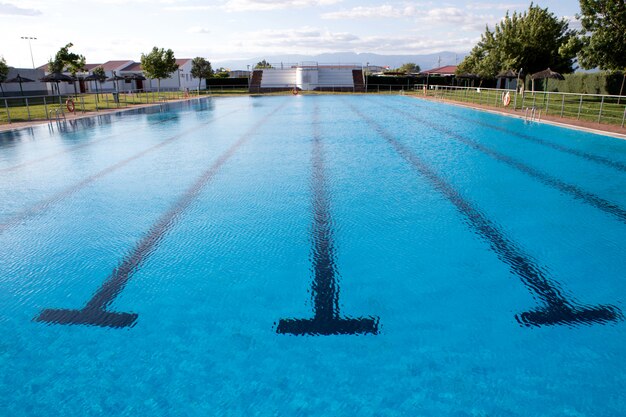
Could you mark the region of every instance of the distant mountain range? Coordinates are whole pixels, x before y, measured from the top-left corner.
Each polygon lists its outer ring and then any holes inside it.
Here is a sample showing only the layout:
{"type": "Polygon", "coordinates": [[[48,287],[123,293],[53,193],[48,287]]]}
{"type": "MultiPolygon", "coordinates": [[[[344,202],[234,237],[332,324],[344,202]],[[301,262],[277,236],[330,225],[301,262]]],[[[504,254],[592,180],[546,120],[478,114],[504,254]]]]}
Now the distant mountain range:
{"type": "Polygon", "coordinates": [[[357,53],[347,52],[327,53],[316,55],[283,55],[263,56],[246,59],[216,61],[212,63],[214,69],[222,67],[232,70],[246,70],[248,65],[253,66],[257,63],[263,60],[273,64],[287,63],[316,62],[321,64],[328,63],[345,63],[380,66],[388,66],[392,68],[400,67],[402,64],[411,62],[419,65],[422,70],[426,70],[445,65],[454,65],[460,63],[467,53],[457,53],[446,51],[436,53],[417,55],[383,55],[371,53],[357,53]]]}

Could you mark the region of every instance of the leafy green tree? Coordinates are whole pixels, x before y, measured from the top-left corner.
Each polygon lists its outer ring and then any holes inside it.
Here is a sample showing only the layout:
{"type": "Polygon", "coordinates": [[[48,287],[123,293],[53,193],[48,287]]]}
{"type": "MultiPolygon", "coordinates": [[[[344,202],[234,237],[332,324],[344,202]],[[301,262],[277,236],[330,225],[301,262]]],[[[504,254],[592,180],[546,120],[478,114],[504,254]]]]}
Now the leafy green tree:
{"type": "Polygon", "coordinates": [[[273,67],[264,59],[263,60],[259,62],[255,65],[254,69],[269,69],[273,67]]]}
{"type": "Polygon", "coordinates": [[[92,71],[93,74],[98,76],[102,78],[106,77],[106,74],[104,68],[101,66],[95,67],[92,71]]]}
{"type": "Polygon", "coordinates": [[[528,10],[522,13],[515,12],[511,15],[507,12],[503,20],[496,25],[492,32],[487,25],[485,32],[478,43],[464,60],[458,66],[457,73],[473,73],[485,78],[494,78],[499,72],[511,69],[523,69],[525,73],[534,73],[549,67],[556,72],[569,73],[573,71],[573,62],[580,45],[576,41],[576,31],[570,29],[567,20],[557,18],[554,14],[531,3],[528,10]]]}
{"type": "MultiPolygon", "coordinates": [[[[74,45],[70,42],[60,49],[56,54],[54,58],[49,61],[49,71],[53,73],[60,73],[67,69],[74,78],[78,72],[85,70],[86,58],[82,55],[68,51],[74,45]]],[[[75,93],[77,93],[75,81],[73,82],[75,93]]]]}
{"type": "Polygon", "coordinates": [[[421,70],[420,66],[414,63],[406,63],[402,65],[395,71],[406,73],[404,74],[417,73],[421,70]]]}
{"type": "Polygon", "coordinates": [[[221,67],[215,71],[214,76],[216,78],[229,78],[230,76],[230,72],[228,69],[221,67]]]}
{"type": "Polygon", "coordinates": [[[581,14],[576,16],[580,19],[582,26],[581,37],[582,47],[578,56],[580,65],[585,69],[598,68],[604,70],[624,72],[620,95],[622,95],[626,78],[626,4],[623,0],[580,0],[581,14]]]}
{"type": "Polygon", "coordinates": [[[160,83],[161,79],[168,78],[179,68],[173,53],[171,49],[166,50],[162,48],[153,47],[152,51],[147,54],[141,54],[141,66],[147,77],[153,79],[157,79],[158,87],[158,92],[160,92],[160,83]]]}
{"type": "Polygon", "coordinates": [[[6,80],[8,76],[9,70],[9,68],[4,58],[0,56],[0,90],[2,93],[2,95],[4,95],[4,91],[2,85],[6,80]]]}
{"type": "Polygon", "coordinates": [[[195,57],[192,61],[191,75],[194,77],[199,79],[199,83],[198,87],[200,90],[202,79],[207,79],[213,76],[213,72],[212,68],[211,63],[204,58],[200,57],[195,57]]]}

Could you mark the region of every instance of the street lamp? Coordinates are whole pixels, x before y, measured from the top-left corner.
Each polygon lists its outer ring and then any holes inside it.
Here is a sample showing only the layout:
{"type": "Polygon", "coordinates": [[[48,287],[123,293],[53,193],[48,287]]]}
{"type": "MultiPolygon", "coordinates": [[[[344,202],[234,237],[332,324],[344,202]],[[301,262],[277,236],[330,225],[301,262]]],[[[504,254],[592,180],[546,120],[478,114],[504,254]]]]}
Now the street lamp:
{"type": "Polygon", "coordinates": [[[28,40],[30,52],[33,69],[35,69],[35,67],[32,50],[31,41],[32,40],[37,40],[37,38],[35,37],[22,36],[21,39],[23,39],[28,40]]]}

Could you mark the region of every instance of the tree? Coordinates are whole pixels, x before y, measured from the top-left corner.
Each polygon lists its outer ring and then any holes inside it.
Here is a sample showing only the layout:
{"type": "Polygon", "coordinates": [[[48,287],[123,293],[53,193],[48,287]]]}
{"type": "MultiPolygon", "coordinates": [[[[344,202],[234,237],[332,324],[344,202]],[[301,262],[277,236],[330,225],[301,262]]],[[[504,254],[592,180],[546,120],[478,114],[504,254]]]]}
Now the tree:
{"type": "Polygon", "coordinates": [[[200,89],[202,79],[207,79],[213,76],[213,72],[212,67],[210,62],[205,59],[201,57],[197,57],[192,60],[191,75],[196,78],[199,78],[199,84],[198,88],[200,89]]]}
{"type": "Polygon", "coordinates": [[[414,63],[406,63],[402,65],[395,71],[406,73],[404,74],[417,73],[421,70],[420,66],[414,63]]]}
{"type": "Polygon", "coordinates": [[[98,76],[102,78],[106,77],[106,74],[104,68],[101,66],[95,67],[92,71],[93,74],[98,76]]]}
{"type": "Polygon", "coordinates": [[[160,92],[160,83],[161,79],[168,78],[179,68],[173,53],[171,49],[166,50],[162,48],[158,49],[155,45],[150,53],[146,54],[141,53],[141,66],[147,77],[153,79],[157,79],[158,87],[158,92],[160,92]]]}
{"type": "Polygon", "coordinates": [[[220,68],[216,70],[214,76],[217,78],[229,78],[230,76],[230,72],[228,69],[221,67],[220,68]]]}
{"type": "Polygon", "coordinates": [[[0,56],[0,90],[2,93],[2,95],[4,95],[4,91],[2,85],[6,80],[8,76],[9,71],[9,67],[8,67],[4,58],[0,56]]]}
{"type": "Polygon", "coordinates": [[[626,74],[626,3],[622,0],[580,0],[581,14],[576,16],[582,23],[581,37],[582,47],[578,55],[580,65],[585,69],[598,68],[603,70],[616,71],[623,71],[623,79],[620,94],[622,96],[626,74]]]}
{"type": "MultiPolygon", "coordinates": [[[[54,58],[49,61],[49,71],[53,73],[60,73],[67,69],[67,71],[71,73],[72,77],[76,77],[77,73],[85,70],[86,60],[84,56],[68,51],[74,45],[70,42],[60,49],[56,54],[54,58]]],[[[75,92],[77,95],[75,80],[73,83],[75,92]]]]}
{"type": "Polygon", "coordinates": [[[259,62],[255,65],[254,69],[269,69],[273,67],[264,59],[263,60],[259,62]]]}
{"type": "Polygon", "coordinates": [[[573,72],[573,61],[580,46],[577,40],[576,31],[569,29],[567,20],[557,18],[554,14],[531,3],[528,10],[522,13],[514,12],[512,16],[507,12],[502,21],[495,25],[494,31],[489,30],[488,26],[478,43],[464,60],[458,66],[457,73],[473,73],[485,78],[494,78],[499,72],[511,69],[523,69],[525,73],[534,73],[549,67],[553,70],[562,73],[568,73],[573,72]]]}

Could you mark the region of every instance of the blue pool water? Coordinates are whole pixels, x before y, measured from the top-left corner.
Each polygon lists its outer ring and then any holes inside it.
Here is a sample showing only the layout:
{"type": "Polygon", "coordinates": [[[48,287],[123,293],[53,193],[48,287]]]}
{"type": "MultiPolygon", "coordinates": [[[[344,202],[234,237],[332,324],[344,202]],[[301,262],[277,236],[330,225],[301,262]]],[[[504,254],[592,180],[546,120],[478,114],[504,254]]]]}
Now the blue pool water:
{"type": "Polygon", "coordinates": [[[622,318],[626,308],[626,141],[404,97],[326,96],[211,99],[0,134],[0,416],[508,416],[619,416],[626,410],[626,324],[622,318]]]}

